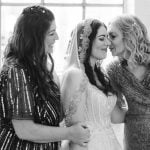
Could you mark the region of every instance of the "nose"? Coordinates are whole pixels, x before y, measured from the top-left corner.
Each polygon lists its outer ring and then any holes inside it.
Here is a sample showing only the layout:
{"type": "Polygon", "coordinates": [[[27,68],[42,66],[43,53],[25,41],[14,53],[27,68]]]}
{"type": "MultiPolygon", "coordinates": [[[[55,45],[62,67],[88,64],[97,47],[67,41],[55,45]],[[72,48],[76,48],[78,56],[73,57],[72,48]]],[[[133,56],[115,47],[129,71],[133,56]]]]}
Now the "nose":
{"type": "Polygon", "coordinates": [[[105,43],[108,47],[109,46],[111,45],[111,41],[107,38],[106,38],[105,43]]]}

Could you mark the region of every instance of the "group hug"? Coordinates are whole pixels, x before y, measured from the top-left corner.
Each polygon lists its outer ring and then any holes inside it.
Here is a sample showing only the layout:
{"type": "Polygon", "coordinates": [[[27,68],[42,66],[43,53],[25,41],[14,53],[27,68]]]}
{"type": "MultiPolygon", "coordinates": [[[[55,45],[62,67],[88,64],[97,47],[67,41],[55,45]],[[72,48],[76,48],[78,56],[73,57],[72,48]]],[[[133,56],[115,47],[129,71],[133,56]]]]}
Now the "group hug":
{"type": "Polygon", "coordinates": [[[59,39],[56,27],[55,16],[52,11],[43,6],[38,5],[34,5],[24,8],[18,18],[14,27],[13,33],[5,47],[3,64],[0,70],[0,150],[150,150],[150,42],[146,27],[142,21],[136,16],[128,14],[117,16],[111,20],[107,26],[103,21],[93,18],[83,20],[74,25],[74,28],[70,34],[70,40],[66,51],[65,66],[60,78],[55,70],[55,62],[52,55],[54,43],[59,39]],[[124,122],[124,135],[123,148],[120,144],[113,129],[112,124],[119,124],[124,122]],[[104,68],[102,64],[107,57],[109,49],[113,58],[104,68]]]}

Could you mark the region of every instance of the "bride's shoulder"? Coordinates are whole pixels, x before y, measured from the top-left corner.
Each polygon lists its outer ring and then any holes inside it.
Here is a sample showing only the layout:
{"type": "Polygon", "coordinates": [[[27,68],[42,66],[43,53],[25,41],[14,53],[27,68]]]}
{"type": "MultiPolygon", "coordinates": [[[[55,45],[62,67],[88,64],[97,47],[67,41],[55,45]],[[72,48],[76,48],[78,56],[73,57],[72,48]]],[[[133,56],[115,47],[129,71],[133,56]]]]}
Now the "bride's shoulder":
{"type": "Polygon", "coordinates": [[[74,75],[75,74],[81,74],[82,70],[80,68],[72,66],[73,67],[70,67],[65,71],[66,73],[74,75]]]}
{"type": "Polygon", "coordinates": [[[77,83],[81,82],[84,76],[83,75],[83,71],[80,69],[76,67],[70,67],[70,68],[66,70],[63,76],[64,76],[64,78],[72,82],[77,82],[77,83]]]}

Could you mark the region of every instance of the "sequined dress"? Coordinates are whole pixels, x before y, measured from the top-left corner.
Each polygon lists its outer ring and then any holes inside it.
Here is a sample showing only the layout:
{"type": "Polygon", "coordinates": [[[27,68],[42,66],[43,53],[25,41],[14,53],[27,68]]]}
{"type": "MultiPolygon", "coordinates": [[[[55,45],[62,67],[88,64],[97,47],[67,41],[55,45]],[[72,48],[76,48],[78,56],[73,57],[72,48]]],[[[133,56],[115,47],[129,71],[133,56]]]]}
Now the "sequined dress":
{"type": "Polygon", "coordinates": [[[19,139],[15,133],[14,128],[11,121],[13,119],[28,120],[32,120],[36,123],[49,126],[59,126],[60,116],[60,94],[59,90],[52,80],[49,81],[49,84],[54,85],[49,89],[51,93],[51,95],[45,100],[43,100],[42,97],[38,91],[38,86],[34,83],[32,81],[26,68],[25,68],[20,65],[15,64],[3,68],[1,71],[0,78],[0,150],[58,150],[59,144],[58,142],[44,143],[35,143],[25,140],[19,139]]]}
{"type": "MultiPolygon", "coordinates": [[[[84,115],[84,120],[81,121],[83,121],[87,124],[90,130],[91,137],[90,138],[90,142],[88,143],[87,150],[121,150],[121,147],[118,141],[111,125],[110,115],[116,103],[116,96],[111,94],[107,96],[101,91],[90,83],[86,75],[83,72],[83,79],[81,83],[79,88],[72,97],[68,108],[65,112],[66,118],[66,125],[69,126],[73,123],[71,118],[75,110],[73,109],[76,107],[80,107],[80,109],[84,110],[82,115],[84,115]]],[[[69,150],[77,150],[79,149],[70,144],[69,150]]],[[[80,114],[75,114],[79,116],[82,114],[78,113],[80,114]]]]}
{"type": "Polygon", "coordinates": [[[125,137],[124,136],[125,142],[125,150],[150,150],[150,68],[145,75],[144,80],[140,81],[131,73],[126,69],[126,66],[123,61],[119,60],[121,61],[117,61],[109,66],[108,71],[108,73],[112,82],[112,83],[116,89],[122,93],[123,93],[126,98],[128,105],[128,111],[125,117],[125,127],[124,131],[125,137]]]}

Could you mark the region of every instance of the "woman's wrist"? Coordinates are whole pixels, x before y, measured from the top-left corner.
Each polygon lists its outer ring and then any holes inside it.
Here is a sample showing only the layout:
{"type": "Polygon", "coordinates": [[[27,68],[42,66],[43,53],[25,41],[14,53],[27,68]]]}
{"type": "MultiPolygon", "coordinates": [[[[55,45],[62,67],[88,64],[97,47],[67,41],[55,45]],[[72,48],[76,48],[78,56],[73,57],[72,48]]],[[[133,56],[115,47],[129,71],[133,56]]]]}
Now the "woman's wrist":
{"type": "Polygon", "coordinates": [[[67,128],[66,134],[67,132],[67,140],[68,140],[72,141],[73,139],[72,138],[73,132],[72,131],[72,127],[67,127],[66,130],[67,128]]]}
{"type": "Polygon", "coordinates": [[[64,132],[65,136],[64,134],[64,140],[71,140],[72,138],[71,139],[72,135],[71,137],[72,133],[72,131],[71,127],[63,127],[64,132]]]}

